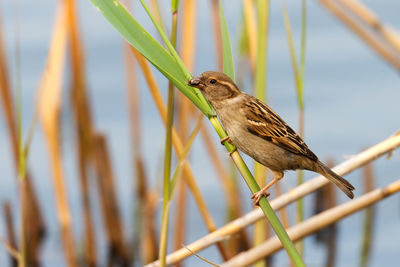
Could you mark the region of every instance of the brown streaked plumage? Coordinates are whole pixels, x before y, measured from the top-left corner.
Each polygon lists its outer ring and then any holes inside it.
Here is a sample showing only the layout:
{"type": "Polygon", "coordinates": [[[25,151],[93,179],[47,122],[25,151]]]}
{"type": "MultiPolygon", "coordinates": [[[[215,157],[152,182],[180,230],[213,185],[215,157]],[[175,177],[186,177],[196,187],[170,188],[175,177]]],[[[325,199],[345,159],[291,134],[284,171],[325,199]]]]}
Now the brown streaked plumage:
{"type": "Polygon", "coordinates": [[[200,76],[189,81],[189,85],[198,88],[214,108],[221,122],[228,134],[230,141],[240,150],[247,154],[260,163],[272,170],[275,176],[274,180],[252,197],[257,204],[263,194],[265,194],[267,189],[284,176],[284,170],[289,170],[304,169],[316,172],[324,176],[336,185],[350,198],[354,197],[353,193],[354,187],[346,180],[335,173],[321,162],[319,161],[317,156],[312,152],[296,132],[291,128],[270,108],[265,104],[256,98],[240,91],[234,82],[226,75],[219,72],[208,71],[201,74],[200,76]]]}

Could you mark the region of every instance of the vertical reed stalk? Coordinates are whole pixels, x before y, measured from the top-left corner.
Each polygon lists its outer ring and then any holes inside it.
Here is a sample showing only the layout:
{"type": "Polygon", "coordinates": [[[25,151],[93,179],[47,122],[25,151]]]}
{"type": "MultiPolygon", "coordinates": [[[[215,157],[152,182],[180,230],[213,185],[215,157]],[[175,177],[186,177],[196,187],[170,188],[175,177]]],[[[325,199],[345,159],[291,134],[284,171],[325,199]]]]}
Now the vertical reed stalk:
{"type": "MultiPolygon", "coordinates": [[[[299,67],[298,65],[295,52],[293,37],[291,30],[290,20],[287,8],[285,2],[283,2],[283,14],[285,25],[286,33],[288,41],[290,54],[297,95],[298,104],[299,112],[299,133],[300,137],[304,138],[304,96],[303,89],[304,85],[305,69],[305,58],[306,24],[306,1],[302,0],[301,7],[302,16],[301,29],[301,37],[300,54],[299,67]]],[[[298,223],[304,221],[304,204],[303,199],[299,199],[297,203],[296,222],[298,223]]],[[[299,185],[303,183],[303,171],[299,170],[297,173],[297,184],[299,185]]],[[[298,249],[301,255],[303,255],[303,241],[301,240],[298,244],[298,249]]]]}
{"type": "MultiPolygon", "coordinates": [[[[324,266],[329,267],[333,267],[337,265],[335,263],[337,251],[337,242],[338,224],[334,223],[322,229],[315,234],[316,240],[319,244],[317,245],[324,245],[326,249],[326,254],[324,266]]],[[[316,191],[314,205],[314,215],[316,215],[330,209],[335,207],[337,205],[336,194],[336,187],[331,183],[323,187],[316,191]]],[[[331,168],[335,165],[332,159],[326,160],[328,168],[331,168]]]]}
{"type": "MultiPolygon", "coordinates": [[[[141,148],[142,136],[141,132],[140,95],[140,89],[137,82],[138,78],[134,55],[130,52],[130,44],[125,41],[123,43],[123,51],[125,67],[126,88],[127,102],[129,113],[129,122],[132,145],[133,158],[132,163],[134,175],[133,181],[134,187],[133,227],[132,256],[134,261],[140,258],[141,262],[146,263],[158,259],[158,252],[156,236],[153,219],[154,206],[150,200],[150,193],[148,188],[145,168],[141,148]]],[[[131,11],[131,1],[127,0],[122,3],[131,11]]]]}
{"type": "MultiPolygon", "coordinates": [[[[3,203],[3,210],[7,235],[8,243],[11,247],[15,249],[17,248],[17,244],[15,234],[13,219],[11,207],[10,203],[8,201],[3,203]]],[[[18,263],[17,259],[19,259],[11,255],[10,254],[11,266],[16,267],[18,263]]]]}
{"type": "MultiPolygon", "coordinates": [[[[164,168],[163,197],[162,218],[160,238],[159,258],[161,267],[165,266],[166,262],[168,231],[169,218],[170,196],[170,178],[171,174],[172,140],[172,132],[174,109],[174,87],[171,81],[168,85],[168,105],[167,109],[166,132],[165,150],[164,159],[164,168]]],[[[177,28],[177,23],[178,13],[177,15],[179,1],[171,1],[172,21],[171,42],[174,48],[176,46],[177,28]]]]}
{"type": "MultiPolygon", "coordinates": [[[[20,173],[20,154],[27,159],[34,128],[37,121],[37,112],[35,111],[31,123],[27,138],[26,139],[25,146],[21,148],[18,138],[18,128],[13,99],[10,87],[9,76],[7,65],[7,60],[4,52],[5,48],[2,31],[2,27],[0,27],[0,97],[6,121],[6,125],[8,129],[12,155],[16,173],[20,173]],[[24,150],[23,153],[20,149],[24,150]]],[[[26,169],[26,186],[26,190],[25,203],[29,203],[30,207],[25,215],[25,221],[31,222],[25,225],[22,231],[26,233],[26,243],[25,247],[29,247],[26,257],[27,264],[39,265],[39,257],[38,259],[40,245],[45,233],[42,214],[39,206],[34,188],[27,167],[23,167],[26,169]]],[[[17,176],[18,185],[21,183],[17,176]]],[[[18,80],[16,84],[20,84],[18,80]]],[[[18,76],[17,79],[22,78],[18,76]]],[[[22,194],[21,196],[21,203],[22,201],[22,194]]]]}
{"type": "Polygon", "coordinates": [[[93,218],[90,201],[90,187],[88,179],[88,170],[92,162],[93,130],[93,126],[89,103],[86,90],[85,69],[83,50],[78,27],[78,19],[74,0],[67,1],[68,27],[68,32],[70,44],[70,50],[71,86],[70,90],[71,102],[75,117],[75,128],[77,140],[77,153],[79,173],[79,177],[81,196],[81,201],[83,208],[83,221],[84,233],[83,238],[84,254],[84,260],[89,266],[93,266],[97,265],[96,239],[95,238],[93,218]]]}
{"type": "Polygon", "coordinates": [[[210,10],[213,23],[214,34],[215,38],[215,52],[217,60],[217,69],[220,71],[224,70],[223,69],[223,61],[222,54],[223,56],[222,47],[221,28],[220,23],[219,0],[211,0],[211,3],[210,10]]]}
{"type": "MultiPolygon", "coordinates": [[[[163,22],[163,17],[162,19],[161,14],[159,6],[158,0],[150,0],[149,2],[153,11],[153,13],[155,16],[155,18],[160,25],[161,25],[165,24],[163,22]]],[[[173,1],[175,0],[171,0],[173,1]]]]}
{"type": "Polygon", "coordinates": [[[17,29],[16,31],[16,71],[16,76],[17,82],[16,91],[17,105],[16,103],[17,115],[17,128],[16,126],[17,134],[17,159],[18,164],[17,169],[18,173],[17,177],[19,178],[18,181],[19,192],[20,202],[20,218],[21,222],[20,227],[20,237],[19,241],[20,245],[19,247],[20,259],[18,262],[18,267],[25,267],[27,258],[26,235],[26,218],[25,214],[26,208],[26,199],[25,192],[26,194],[25,186],[26,182],[25,169],[25,156],[23,152],[22,121],[22,96],[21,87],[19,79],[21,79],[20,72],[19,44],[18,38],[19,34],[17,29]]]}
{"type": "MultiPolygon", "coordinates": [[[[366,208],[364,216],[363,227],[363,232],[361,244],[360,257],[360,261],[359,266],[364,267],[368,266],[370,260],[373,243],[373,229],[374,231],[376,208],[373,206],[369,206],[371,207],[366,208]]],[[[375,177],[373,171],[372,163],[366,165],[363,169],[364,193],[367,193],[373,190],[375,182],[374,183],[375,177]]]]}
{"type": "MultiPolygon", "coordinates": [[[[267,70],[267,42],[269,22],[269,0],[256,0],[257,20],[257,46],[255,74],[255,96],[263,102],[266,103],[266,92],[267,70]]],[[[267,238],[267,230],[268,228],[265,221],[260,221],[254,224],[254,247],[260,244],[267,238]]],[[[267,168],[254,160],[254,175],[258,185],[264,186],[266,182],[267,168]]],[[[266,261],[262,260],[255,264],[256,267],[262,267],[267,265],[266,261]]]]}
{"type": "MultiPolygon", "coordinates": [[[[255,72],[257,59],[257,51],[259,42],[258,37],[259,31],[255,31],[257,30],[256,16],[254,10],[253,0],[242,0],[243,6],[245,26],[245,30],[247,34],[248,51],[250,62],[251,69],[253,73],[255,72]]],[[[262,34],[267,36],[267,31],[268,25],[261,25],[260,28],[267,30],[262,34]]],[[[259,13],[265,13],[265,11],[258,10],[259,13]]],[[[264,14],[266,18],[268,21],[268,14],[264,14]]],[[[257,2],[259,4],[263,2],[257,2]]],[[[258,18],[263,20],[264,18],[258,18]]],[[[269,3],[266,4],[269,5],[269,3]]]]}
{"type": "MultiPolygon", "coordinates": [[[[196,20],[197,16],[196,8],[197,2],[196,0],[187,0],[182,2],[182,11],[179,13],[182,15],[182,19],[180,23],[181,27],[181,49],[180,53],[183,61],[190,71],[194,65],[196,41],[196,32],[197,24],[196,20]]],[[[188,200],[187,202],[187,188],[182,178],[181,180],[180,178],[178,186],[178,193],[176,203],[176,212],[174,226],[174,231],[175,235],[174,240],[174,249],[180,249],[185,242],[186,228],[186,217],[188,200]]],[[[178,111],[177,117],[178,123],[177,122],[180,137],[183,142],[186,142],[188,134],[188,128],[190,121],[190,115],[194,115],[192,103],[185,97],[181,94],[179,94],[177,100],[179,100],[177,109],[178,111]]],[[[182,265],[177,264],[178,267],[182,265]]]]}
{"type": "Polygon", "coordinates": [[[59,16],[54,28],[51,47],[49,53],[46,68],[42,77],[39,89],[39,112],[49,152],[49,157],[51,161],[53,176],[54,191],[57,208],[57,215],[60,226],[62,241],[64,246],[66,262],[70,266],[76,266],[76,253],[72,227],[72,218],[70,212],[67,196],[62,162],[59,126],[60,121],[61,99],[61,83],[63,75],[63,68],[65,60],[67,29],[67,15],[65,6],[62,4],[62,11],[59,16]]]}
{"type": "Polygon", "coordinates": [[[18,12],[18,3],[14,7],[15,44],[16,48],[15,50],[16,72],[16,97],[17,105],[16,103],[17,115],[17,126],[16,130],[17,134],[17,144],[18,154],[17,158],[18,166],[19,187],[20,199],[20,216],[21,220],[20,231],[20,260],[18,263],[18,267],[23,267],[27,266],[27,237],[26,228],[27,220],[26,213],[27,209],[26,192],[26,155],[24,152],[23,136],[22,119],[22,94],[20,66],[21,62],[20,53],[19,30],[18,12]]]}
{"type": "Polygon", "coordinates": [[[113,172],[107,144],[105,136],[103,134],[94,132],[93,137],[93,146],[94,158],[96,166],[98,179],[97,183],[99,188],[99,193],[105,230],[108,244],[107,250],[108,265],[125,266],[129,264],[130,260],[130,256],[127,252],[124,240],[125,235],[124,233],[122,219],[120,213],[118,202],[114,176],[113,172]]]}
{"type": "MultiPolygon", "coordinates": [[[[3,28],[1,23],[0,26],[0,86],[1,105],[3,109],[4,115],[8,128],[14,159],[15,164],[16,162],[16,170],[18,170],[18,137],[16,121],[14,109],[12,94],[10,88],[9,74],[7,67],[7,60],[5,52],[6,47],[3,38],[3,28]]],[[[0,16],[0,23],[2,21],[0,16]]]]}

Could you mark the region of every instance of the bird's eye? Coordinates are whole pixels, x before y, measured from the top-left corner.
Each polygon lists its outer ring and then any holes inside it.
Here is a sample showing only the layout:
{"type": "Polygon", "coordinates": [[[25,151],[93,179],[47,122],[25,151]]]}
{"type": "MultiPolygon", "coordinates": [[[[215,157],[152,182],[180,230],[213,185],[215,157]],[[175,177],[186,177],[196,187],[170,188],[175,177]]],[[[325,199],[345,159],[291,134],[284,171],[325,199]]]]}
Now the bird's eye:
{"type": "Polygon", "coordinates": [[[215,84],[217,81],[215,79],[211,79],[209,82],[212,84],[215,84]]]}

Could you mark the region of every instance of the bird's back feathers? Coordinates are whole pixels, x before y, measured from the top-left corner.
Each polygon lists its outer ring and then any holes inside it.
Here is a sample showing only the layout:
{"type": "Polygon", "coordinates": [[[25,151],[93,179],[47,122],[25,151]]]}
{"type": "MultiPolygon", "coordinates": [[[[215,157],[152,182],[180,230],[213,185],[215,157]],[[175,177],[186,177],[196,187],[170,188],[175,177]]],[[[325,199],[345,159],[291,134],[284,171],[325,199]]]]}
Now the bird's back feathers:
{"type": "Polygon", "coordinates": [[[318,160],[317,156],[311,151],[305,143],[290,126],[285,123],[276,113],[265,104],[253,96],[247,95],[253,101],[247,101],[243,103],[242,110],[248,122],[248,131],[253,134],[277,145],[295,154],[304,156],[314,161],[318,160]]]}

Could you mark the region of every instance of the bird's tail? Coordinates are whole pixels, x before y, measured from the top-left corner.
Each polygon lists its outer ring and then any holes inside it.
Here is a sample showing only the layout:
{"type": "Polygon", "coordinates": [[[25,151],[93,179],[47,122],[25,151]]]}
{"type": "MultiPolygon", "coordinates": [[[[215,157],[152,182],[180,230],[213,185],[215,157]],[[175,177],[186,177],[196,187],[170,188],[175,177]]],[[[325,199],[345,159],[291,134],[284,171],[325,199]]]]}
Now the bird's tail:
{"type": "Polygon", "coordinates": [[[319,173],[324,176],[328,179],[343,191],[349,198],[353,199],[354,195],[352,191],[355,190],[354,186],[348,182],[348,181],[337,174],[321,162],[317,162],[320,164],[318,164],[320,168],[319,173]]]}

